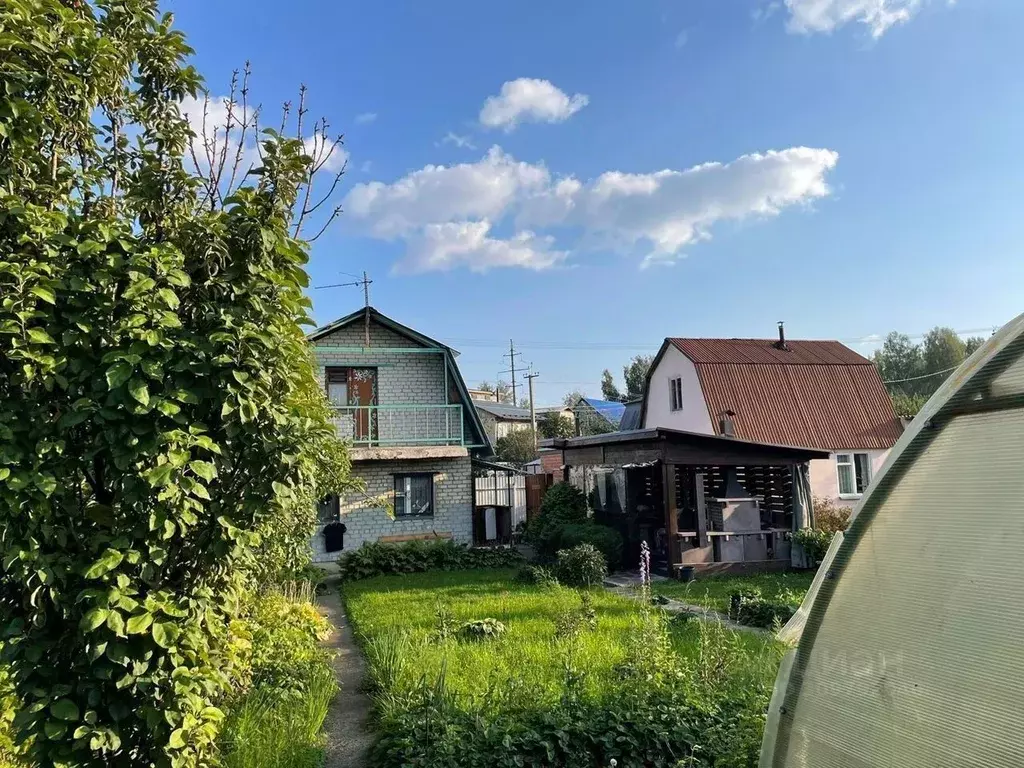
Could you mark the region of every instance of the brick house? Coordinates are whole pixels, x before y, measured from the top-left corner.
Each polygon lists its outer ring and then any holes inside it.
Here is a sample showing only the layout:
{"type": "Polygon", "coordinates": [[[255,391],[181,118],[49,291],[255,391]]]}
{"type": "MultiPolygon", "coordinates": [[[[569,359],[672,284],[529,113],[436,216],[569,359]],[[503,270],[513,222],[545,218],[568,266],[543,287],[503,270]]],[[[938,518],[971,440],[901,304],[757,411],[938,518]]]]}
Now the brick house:
{"type": "Polygon", "coordinates": [[[314,350],[320,380],[335,411],[339,435],[350,444],[353,474],[363,480],[366,490],[324,500],[319,509],[320,526],[311,541],[315,562],[333,561],[341,552],[326,552],[323,526],[340,518],[345,525],[344,546],[345,552],[372,541],[401,541],[438,536],[468,543],[472,540],[473,506],[472,457],[490,455],[491,447],[455,361],[458,352],[368,307],[315,330],[307,337],[314,350]]]}

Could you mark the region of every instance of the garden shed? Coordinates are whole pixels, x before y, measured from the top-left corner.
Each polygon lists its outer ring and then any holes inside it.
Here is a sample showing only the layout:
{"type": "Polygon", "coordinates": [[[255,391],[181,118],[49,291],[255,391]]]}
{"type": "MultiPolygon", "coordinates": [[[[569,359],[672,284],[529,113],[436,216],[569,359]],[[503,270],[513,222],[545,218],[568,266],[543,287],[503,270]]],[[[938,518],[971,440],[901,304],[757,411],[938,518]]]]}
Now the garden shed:
{"type": "Polygon", "coordinates": [[[824,450],[758,443],[727,437],[659,428],[651,428],[543,442],[563,452],[563,479],[584,491],[597,522],[619,529],[625,543],[623,559],[627,567],[638,561],[642,541],[647,541],[652,551],[652,565],[657,571],[673,574],[686,565],[702,570],[783,570],[802,563],[790,544],[793,532],[813,523],[807,466],[809,461],[829,456],[824,450]]]}

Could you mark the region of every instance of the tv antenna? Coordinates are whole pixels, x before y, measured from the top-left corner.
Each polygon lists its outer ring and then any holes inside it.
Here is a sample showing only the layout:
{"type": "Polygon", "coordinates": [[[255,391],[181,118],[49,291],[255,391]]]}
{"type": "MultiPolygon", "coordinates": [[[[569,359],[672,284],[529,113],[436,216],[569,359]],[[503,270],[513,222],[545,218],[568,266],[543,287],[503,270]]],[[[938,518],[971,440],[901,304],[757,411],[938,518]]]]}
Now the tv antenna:
{"type": "Polygon", "coordinates": [[[373,282],[368,276],[367,272],[363,271],[361,279],[356,275],[350,273],[342,272],[342,274],[355,278],[355,282],[314,286],[314,290],[344,287],[362,286],[364,294],[364,346],[369,348],[370,344],[369,330],[370,316],[370,306],[369,287],[373,282]]]}

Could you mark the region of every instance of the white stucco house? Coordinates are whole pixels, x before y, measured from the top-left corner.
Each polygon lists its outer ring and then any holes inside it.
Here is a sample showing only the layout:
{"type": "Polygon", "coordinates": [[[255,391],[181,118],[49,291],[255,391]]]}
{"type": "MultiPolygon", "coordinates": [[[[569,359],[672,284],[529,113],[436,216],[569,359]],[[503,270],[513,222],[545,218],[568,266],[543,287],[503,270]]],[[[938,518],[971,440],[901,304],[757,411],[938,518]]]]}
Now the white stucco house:
{"type": "Polygon", "coordinates": [[[810,461],[809,469],[811,493],[850,507],[860,498],[904,429],[873,363],[837,341],[786,340],[780,326],[779,339],[665,338],[648,374],[640,421],[644,428],[660,427],[713,435],[732,436],[751,441],[828,450],[831,458],[810,461]]]}
{"type": "Polygon", "coordinates": [[[471,544],[474,521],[473,458],[491,455],[491,447],[456,362],[457,351],[368,307],[314,330],[307,338],[313,350],[321,382],[335,412],[335,423],[341,437],[349,443],[353,474],[363,480],[366,490],[323,500],[320,506],[320,527],[311,540],[315,562],[326,562],[369,541],[401,542],[420,538],[441,537],[471,544]],[[323,528],[339,519],[345,525],[343,550],[327,551],[323,528]]]}

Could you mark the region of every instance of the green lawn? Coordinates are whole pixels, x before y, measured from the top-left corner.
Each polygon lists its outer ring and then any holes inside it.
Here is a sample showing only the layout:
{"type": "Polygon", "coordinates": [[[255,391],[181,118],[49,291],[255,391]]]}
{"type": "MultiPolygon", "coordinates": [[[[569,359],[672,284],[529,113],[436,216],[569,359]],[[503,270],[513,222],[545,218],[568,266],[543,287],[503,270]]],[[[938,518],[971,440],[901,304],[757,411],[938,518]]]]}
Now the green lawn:
{"type": "MultiPolygon", "coordinates": [[[[579,592],[570,589],[516,584],[512,570],[480,570],[377,577],[343,587],[349,616],[370,660],[371,670],[385,668],[391,691],[409,690],[423,678],[434,681],[444,666],[448,688],[468,710],[494,703],[495,692],[501,691],[501,705],[516,707],[527,701],[533,708],[554,704],[564,694],[566,650],[575,667],[585,671],[583,691],[597,698],[616,681],[616,666],[623,662],[636,628],[640,610],[639,603],[598,589],[589,593],[596,616],[596,628],[579,633],[570,649],[558,644],[557,621],[582,604],[579,592]],[[499,640],[483,643],[436,640],[439,609],[448,613],[457,626],[470,620],[492,617],[502,622],[508,630],[499,640]]],[[[735,651],[732,661],[738,673],[770,683],[774,678],[781,652],[780,645],[761,635],[726,630],[697,620],[673,625],[669,636],[675,653],[695,664],[711,642],[735,651]]]]}
{"type": "Polygon", "coordinates": [[[653,586],[654,593],[694,605],[698,605],[724,613],[728,613],[731,595],[735,592],[755,588],[760,590],[765,599],[790,603],[795,607],[800,605],[814,577],[813,571],[732,576],[725,575],[698,578],[688,583],[673,581],[658,581],[653,586]]]}

